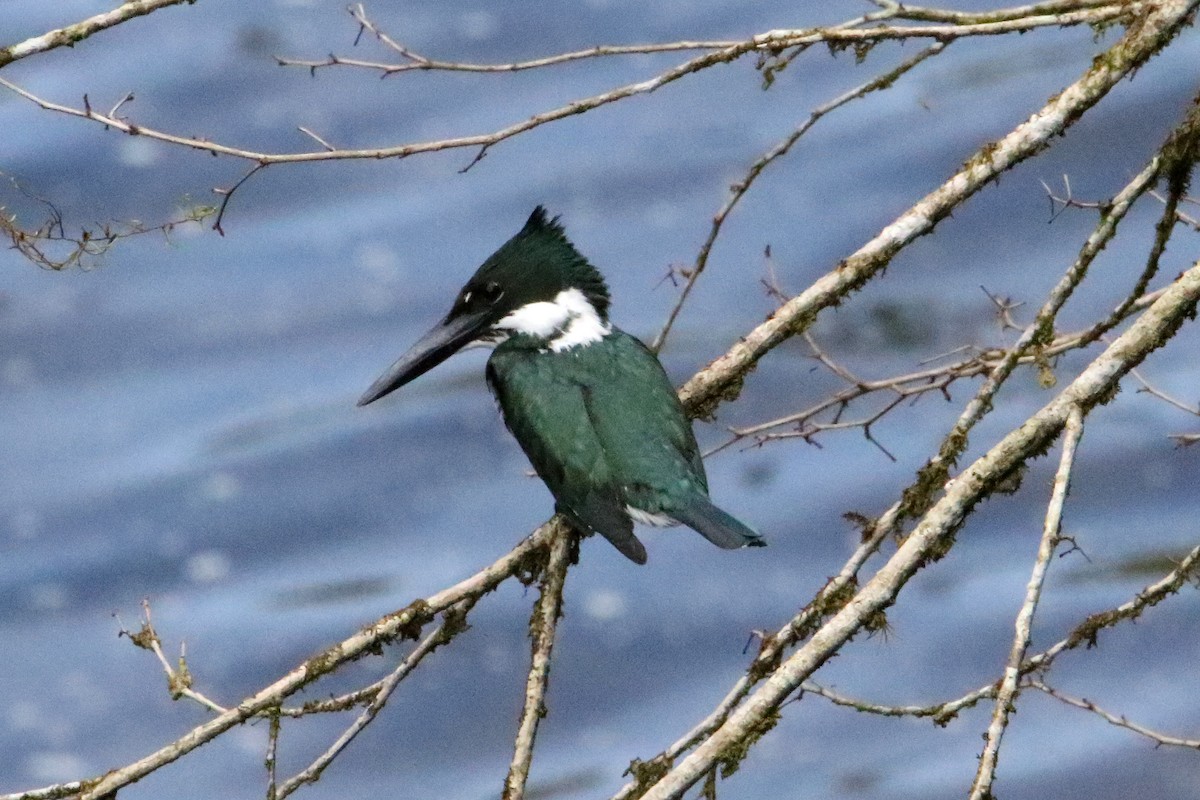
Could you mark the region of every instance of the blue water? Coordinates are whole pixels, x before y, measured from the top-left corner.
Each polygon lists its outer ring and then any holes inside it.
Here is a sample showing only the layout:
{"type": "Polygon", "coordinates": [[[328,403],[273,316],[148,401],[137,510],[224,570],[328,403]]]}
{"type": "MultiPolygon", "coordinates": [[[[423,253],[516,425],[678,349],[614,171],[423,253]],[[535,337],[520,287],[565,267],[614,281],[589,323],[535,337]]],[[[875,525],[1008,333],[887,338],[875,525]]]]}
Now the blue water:
{"type": "MultiPolygon", "coordinates": [[[[464,176],[469,150],[404,160],[269,168],[232,199],[223,237],[199,228],[127,240],[87,270],[43,271],[5,250],[0,266],[0,792],[97,774],[155,750],[207,718],[201,708],[171,702],[155,660],[116,637],[148,599],[171,656],[183,640],[198,689],[229,705],[360,626],[486,566],[547,517],[552,502],[501,425],[482,381],[483,353],[464,354],[379,405],[356,410],[353,400],[444,309],[472,269],[542,202],[562,216],[574,241],[610,279],[617,324],[649,339],[675,301],[667,267],[691,263],[731,180],[818,105],[916,50],[882,45],[863,66],[813,50],[764,91],[749,59],[499,145],[464,176]]],[[[689,532],[645,532],[651,563],[636,569],[604,542],[588,540],[567,584],[566,610],[532,784],[553,798],[608,796],[631,758],[652,756],[703,717],[745,667],[748,631],[778,626],[840,567],[856,539],[844,512],[879,513],[908,482],[972,390],[966,385],[893,414],[873,430],[895,463],[855,432],[721,453],[708,464],[715,498],[770,538],[766,551],[720,552],[689,532]]],[[[369,41],[352,50],[355,27],[339,1],[203,2],[140,19],[76,46],[11,64],[3,76],[56,101],[108,107],[133,89],[123,112],[138,123],[263,149],[311,149],[300,124],[347,148],[489,131],[570,100],[653,75],[680,56],[610,59],[512,75],[308,73],[276,67],[271,55],[385,57],[369,41]]],[[[1083,70],[1099,47],[1088,30],[1039,31],[1012,42],[961,42],[886,93],[826,119],[758,184],[735,213],[663,356],[680,383],[770,312],[765,245],[782,288],[798,292],[943,179],[984,142],[1000,137],[1083,70]]],[[[979,287],[1037,306],[1092,225],[1088,212],[1065,213],[1051,225],[1041,184],[1068,173],[1079,197],[1106,197],[1139,169],[1193,94],[1200,42],[1191,30],[1039,159],[1014,171],[896,259],[886,275],[817,325],[822,343],[864,377],[884,377],[958,345],[1006,342],[979,287]]],[[[521,702],[531,593],[507,584],[472,613],[472,629],[423,667],[307,796],[496,797],[521,702]]],[[[885,703],[938,702],[999,676],[1039,533],[1055,459],[1039,460],[1018,495],[985,503],[948,558],[916,577],[890,612],[891,634],[855,641],[817,677],[846,693],[885,703]]],[[[1065,526],[1086,553],[1055,561],[1034,647],[1050,645],[1087,614],[1118,604],[1170,567],[1134,568],[1149,556],[1174,557],[1198,542],[1200,450],[1174,450],[1167,437],[1197,423],[1130,388],[1089,422],[1065,526]]],[[[970,782],[989,708],[968,712],[948,727],[856,715],[809,696],[754,751],[720,796],[960,797],[970,782]]],[[[594,0],[572,7],[532,2],[368,7],[402,41],[431,56],[499,62],[607,43],[735,36],[860,14],[859,3],[809,9],[782,2],[641,4],[594,0]]],[[[61,208],[70,227],[103,220],[161,220],[243,175],[244,163],[184,152],[47,113],[0,93],[1,171],[61,208]]],[[[1200,798],[1196,753],[1165,750],[1041,696],[1025,695],[1006,739],[996,792],[1003,797],[1200,798]]],[[[1197,737],[1197,596],[1188,592],[1102,638],[1100,650],[1065,656],[1049,676],[1056,685],[1168,732],[1197,737]]],[[[265,725],[248,725],[121,794],[123,798],[259,797],[265,789],[265,725]]],[[[840,386],[790,343],[760,364],[740,401],[697,430],[706,445],[721,442],[725,428],[801,408],[840,386]]],[[[1148,207],[1106,254],[1061,323],[1069,329],[1116,302],[1140,265],[1156,210],[1148,207]]],[[[4,44],[106,9],[108,4],[9,2],[4,44]]],[[[1022,372],[972,439],[977,455],[1050,397],[1022,372]]],[[[1160,389],[1196,397],[1195,330],[1145,365],[1160,389]]],[[[285,726],[280,764],[293,772],[326,747],[346,720],[325,718],[285,726]]],[[[376,679],[398,656],[393,650],[309,691],[315,697],[376,679]]],[[[1196,260],[1196,237],[1182,234],[1168,253],[1168,275],[1196,260]]],[[[6,186],[0,203],[34,221],[40,207],[6,186]]],[[[1086,362],[1064,359],[1064,379],[1086,362]]]]}

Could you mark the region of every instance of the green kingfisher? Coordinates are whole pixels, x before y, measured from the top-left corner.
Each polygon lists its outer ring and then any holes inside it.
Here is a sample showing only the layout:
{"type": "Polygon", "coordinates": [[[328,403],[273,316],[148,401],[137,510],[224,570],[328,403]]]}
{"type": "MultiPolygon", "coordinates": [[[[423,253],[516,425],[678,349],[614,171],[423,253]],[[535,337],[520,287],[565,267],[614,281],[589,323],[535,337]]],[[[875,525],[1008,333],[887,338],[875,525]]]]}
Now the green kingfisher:
{"type": "Polygon", "coordinates": [[[612,325],[608,319],[610,296],[602,275],[576,250],[559,222],[538,205],[522,229],[484,262],[457,295],[449,313],[382,374],[358,400],[359,407],[373,402],[428,371],[462,348],[478,345],[494,346],[485,374],[507,426],[556,500],[556,508],[580,533],[599,533],[638,565],[646,562],[647,552],[633,532],[634,521],[660,526],[686,524],[723,549],[766,544],[756,532],[710,502],[705,471],[692,427],[659,360],[642,342],[612,325]]]}

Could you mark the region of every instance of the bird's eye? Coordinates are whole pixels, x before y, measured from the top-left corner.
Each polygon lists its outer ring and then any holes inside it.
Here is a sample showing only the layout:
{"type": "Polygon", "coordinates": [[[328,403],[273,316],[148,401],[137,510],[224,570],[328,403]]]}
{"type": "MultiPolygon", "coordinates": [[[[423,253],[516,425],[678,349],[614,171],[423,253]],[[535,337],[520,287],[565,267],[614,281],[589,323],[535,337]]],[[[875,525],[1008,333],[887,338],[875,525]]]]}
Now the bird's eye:
{"type": "Polygon", "coordinates": [[[489,281],[483,286],[482,293],[484,298],[490,302],[494,302],[502,296],[503,292],[499,283],[495,281],[489,281]]]}

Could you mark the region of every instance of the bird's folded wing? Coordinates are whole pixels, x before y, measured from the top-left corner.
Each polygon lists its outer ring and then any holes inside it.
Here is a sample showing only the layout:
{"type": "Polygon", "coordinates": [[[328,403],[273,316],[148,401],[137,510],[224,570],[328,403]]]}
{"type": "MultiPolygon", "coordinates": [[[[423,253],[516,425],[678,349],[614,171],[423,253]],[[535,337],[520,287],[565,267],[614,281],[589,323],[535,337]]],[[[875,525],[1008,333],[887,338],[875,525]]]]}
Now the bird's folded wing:
{"type": "Polygon", "coordinates": [[[583,401],[593,428],[606,453],[610,466],[628,490],[676,491],[680,490],[707,492],[706,476],[691,425],[660,363],[636,338],[623,334],[612,338],[617,357],[608,359],[610,371],[592,370],[600,379],[588,381],[583,390],[583,401]]]}
{"type": "Polygon", "coordinates": [[[545,371],[542,363],[518,354],[508,356],[497,353],[489,364],[488,379],[502,411],[506,424],[555,498],[557,509],[584,532],[601,534],[626,556],[637,563],[646,563],[646,550],[633,534],[633,527],[604,451],[585,407],[582,387],[568,376],[545,371]]]}

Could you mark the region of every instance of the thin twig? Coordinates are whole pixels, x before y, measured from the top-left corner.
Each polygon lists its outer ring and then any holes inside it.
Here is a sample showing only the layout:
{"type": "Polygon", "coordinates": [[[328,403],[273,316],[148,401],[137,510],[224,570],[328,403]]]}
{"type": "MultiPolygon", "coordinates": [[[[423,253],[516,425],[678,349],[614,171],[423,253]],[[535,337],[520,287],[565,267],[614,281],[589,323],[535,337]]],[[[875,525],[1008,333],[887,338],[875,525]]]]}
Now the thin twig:
{"type": "Polygon", "coordinates": [[[177,665],[173,666],[165,655],[161,645],[161,639],[153,625],[149,600],[142,600],[143,620],[140,628],[136,633],[122,628],[118,635],[126,637],[137,647],[151,651],[155,655],[167,678],[168,692],[173,700],[186,698],[213,712],[224,713],[229,710],[193,689],[193,678],[187,665],[185,645],[181,644],[179,657],[177,665]]]}
{"type": "MultiPolygon", "coordinates": [[[[234,727],[279,705],[286,698],[347,662],[371,652],[380,646],[428,622],[436,615],[470,598],[478,598],[514,575],[522,574],[537,562],[555,532],[563,523],[556,517],[533,533],[500,559],[469,578],[386,616],[340,643],[311,658],[279,679],[212,719],[194,728],[173,742],[138,760],[86,782],[87,790],[80,795],[80,800],[98,800],[176,760],[234,727]]],[[[0,795],[0,800],[29,800],[25,793],[0,795]]],[[[35,792],[56,792],[59,787],[49,787],[35,792]]]]}
{"type": "Polygon", "coordinates": [[[571,555],[574,533],[564,527],[550,545],[550,553],[541,581],[541,594],[532,614],[531,624],[532,653],[525,691],[525,700],[515,740],[514,753],[505,782],[502,800],[523,800],[532,760],[535,740],[540,720],[547,714],[545,699],[558,620],[562,614],[563,590],[571,555]]]}
{"type": "Polygon", "coordinates": [[[1077,446],[1083,433],[1083,410],[1077,406],[1070,410],[1065,427],[1059,466],[1054,481],[1051,499],[1048,505],[1043,532],[1024,600],[1016,618],[1014,635],[1008,661],[996,693],[991,722],[985,734],[985,746],[969,796],[971,800],[983,800],[992,796],[991,788],[994,781],[1001,743],[1018,695],[1021,670],[1031,640],[1033,619],[1042,594],[1046,573],[1060,539],[1063,509],[1071,480],[1077,446]]]}
{"type": "Polygon", "coordinates": [[[108,116],[115,118],[118,111],[125,103],[132,102],[135,98],[133,91],[129,92],[112,107],[108,113],[108,116]]]}
{"type": "Polygon", "coordinates": [[[706,269],[711,251],[727,218],[760,175],[770,164],[788,153],[798,140],[812,128],[822,117],[854,100],[879,90],[888,88],[902,76],[927,59],[940,53],[947,47],[948,42],[938,41],[892,69],[814,109],[806,120],[784,139],[778,143],[752,164],[745,176],[730,187],[730,195],[712,219],[710,230],[688,274],[683,287],[665,322],[650,346],[654,352],[659,352],[663,345],[700,275],[706,269]]]}
{"type": "Polygon", "coordinates": [[[267,772],[268,780],[266,796],[266,800],[277,800],[278,796],[277,783],[277,751],[281,725],[280,720],[280,715],[277,711],[269,714],[268,745],[264,762],[267,772]]]}
{"type": "Polygon", "coordinates": [[[250,179],[259,172],[270,165],[265,162],[260,162],[249,170],[231,187],[227,189],[222,188],[214,189],[214,192],[222,197],[212,228],[222,236],[226,235],[222,223],[228,206],[235,193],[250,179]]]}
{"type": "Polygon", "coordinates": [[[1124,375],[1173,334],[1184,319],[1193,313],[1200,298],[1200,262],[1188,269],[1126,331],[1053,400],[956,477],[883,567],[850,600],[752,692],[724,723],[650,786],[642,796],[645,800],[669,800],[697,783],[718,761],[736,769],[737,759],[729,763],[727,753],[744,754],[741,744],[752,734],[757,740],[778,718],[779,708],[840,646],[895,600],[898,593],[915,572],[947,549],[969,510],[1000,487],[1015,468],[1043,449],[1060,432],[1074,408],[1088,409],[1109,396],[1124,375]]]}
{"type": "Polygon", "coordinates": [[[875,277],[900,249],[933,229],[939,221],[1007,169],[1041,151],[1053,137],[1060,135],[1114,86],[1167,43],[1197,5],[1196,0],[1163,0],[1077,80],[1001,140],[987,145],[969,159],[961,170],[879,232],[875,237],[779,309],[680,390],[686,406],[699,416],[708,416],[716,399],[729,400],[737,394],[736,384],[759,359],[783,341],[808,327],[819,311],[837,303],[875,277]]]}
{"type": "Polygon", "coordinates": [[[1041,681],[1035,679],[1027,682],[1027,686],[1042,692],[1066,704],[1092,712],[1111,724],[1134,732],[1151,740],[1161,746],[1174,746],[1200,750],[1200,739],[1188,739],[1165,734],[1128,720],[1124,715],[1117,715],[1102,708],[1084,698],[1078,698],[1065,694],[1041,681]]]}
{"type": "Polygon", "coordinates": [[[332,152],[338,149],[335,147],[326,140],[305,126],[298,126],[298,130],[307,135],[319,143],[328,151],[332,152]]]}
{"type": "MultiPolygon", "coordinates": [[[[1184,584],[1200,575],[1200,545],[1190,551],[1170,573],[1136,593],[1132,599],[1114,608],[1093,614],[1073,629],[1070,634],[1045,650],[1024,660],[1019,670],[1023,677],[1035,673],[1046,673],[1061,654],[1081,647],[1094,647],[1099,632],[1125,621],[1137,619],[1144,612],[1178,591],[1184,584]]],[[[849,697],[812,682],[804,682],[803,690],[826,698],[835,704],[882,716],[928,718],[940,726],[945,725],[963,711],[995,696],[1002,680],[998,678],[954,699],[930,705],[916,706],[885,705],[849,697]]],[[[1025,685],[1037,688],[1032,681],[1027,680],[1025,685]]]]}
{"type": "MultiPolygon", "coordinates": [[[[832,411],[837,419],[856,400],[878,392],[894,393],[903,399],[915,398],[926,393],[940,392],[949,399],[949,388],[958,381],[975,377],[995,370],[1010,351],[1004,348],[993,348],[980,351],[971,357],[933,368],[876,379],[864,379],[832,394],[802,410],[748,426],[729,428],[731,437],[705,453],[706,457],[721,451],[749,437],[754,437],[756,444],[782,439],[799,437],[811,441],[826,428],[813,419],[821,414],[832,411]],[[797,426],[798,431],[789,433],[769,433],[772,429],[790,425],[797,426]]],[[[1086,346],[1090,329],[1061,334],[1042,349],[1041,357],[1050,358],[1086,346]]],[[[1149,306],[1162,292],[1156,291],[1142,296],[1122,310],[1121,321],[1149,306]]],[[[1028,365],[1036,362],[1040,356],[1025,354],[1018,359],[1018,365],[1028,365]]],[[[880,415],[873,414],[864,421],[876,421],[880,415]]],[[[842,423],[839,427],[852,427],[852,423],[842,423]]],[[[921,364],[937,359],[922,359],[921,364]]]]}
{"type": "Polygon", "coordinates": [[[277,800],[282,800],[306,783],[315,783],[329,765],[361,731],[375,719],[399,684],[419,665],[424,658],[454,638],[465,626],[465,618],[475,601],[476,597],[468,597],[444,611],[444,622],[418,644],[383,681],[367,706],[347,729],[319,756],[304,769],[281,784],[276,793],[277,800]]]}
{"type": "Polygon", "coordinates": [[[1186,403],[1164,392],[1153,385],[1137,370],[1132,370],[1131,375],[1143,386],[1139,391],[1144,392],[1184,412],[1194,416],[1200,416],[1200,405],[1194,405],[1186,403]]]}
{"type": "Polygon", "coordinates": [[[10,214],[0,205],[0,234],[9,238],[13,248],[34,264],[46,269],[60,271],[74,266],[89,267],[100,261],[116,243],[124,239],[151,234],[160,234],[169,241],[176,228],[191,223],[199,224],[217,213],[217,208],[206,205],[194,205],[185,209],[174,219],[150,226],[134,221],[122,223],[105,223],[83,228],[78,235],[67,235],[62,213],[54,204],[29,192],[20,182],[10,179],[14,189],[46,208],[47,218],[33,228],[22,226],[15,214],[10,214]]]}
{"type": "MultiPolygon", "coordinates": [[[[1200,220],[1178,209],[1176,211],[1176,218],[1181,222],[1187,225],[1197,231],[1200,231],[1200,220]]],[[[1167,198],[1160,192],[1156,191],[1151,191],[1151,196],[1163,203],[1167,203],[1167,198]]],[[[1196,204],[1200,202],[1191,197],[1183,197],[1180,201],[1196,204]]]]}
{"type": "Polygon", "coordinates": [[[621,45],[606,45],[529,60],[500,64],[478,64],[430,59],[397,42],[368,17],[362,4],[358,3],[348,9],[363,31],[371,33],[381,43],[404,59],[401,63],[388,63],[349,58],[332,54],[321,60],[296,59],[276,56],[276,62],[281,66],[297,66],[308,69],[314,74],[319,69],[338,66],[360,68],[380,72],[383,77],[409,71],[436,71],[494,73],[505,73],[523,71],[598,57],[698,50],[713,50],[735,45],[737,41],[681,41],[656,44],[621,45]]]}
{"type": "MultiPolygon", "coordinates": [[[[1059,25],[1101,24],[1143,12],[1147,3],[1126,3],[1104,0],[1100,2],[1052,2],[974,13],[908,6],[895,2],[876,2],[881,11],[861,16],[836,25],[822,28],[782,29],[770,32],[771,42],[760,47],[763,51],[776,52],[808,45],[819,40],[843,47],[879,39],[933,38],[943,42],[965,36],[1021,33],[1034,28],[1059,25]],[[869,23],[888,19],[940,24],[863,27],[869,23]]],[[[352,58],[331,54],[322,59],[303,59],[275,56],[279,66],[295,66],[307,69],[313,74],[320,68],[349,67],[378,71],[383,76],[412,71],[436,71],[490,73],[507,73],[553,66],[585,59],[610,56],[636,55],[693,50],[714,50],[737,46],[738,40],[695,40],[629,45],[605,45],[521,61],[487,64],[431,59],[396,41],[367,16],[361,3],[348,9],[363,32],[370,32],[381,43],[401,57],[399,64],[352,58]]]]}
{"type": "MultiPolygon", "coordinates": [[[[965,36],[996,36],[1038,28],[1102,23],[1124,18],[1141,7],[1140,3],[1118,4],[1072,13],[1026,17],[1016,20],[965,25],[937,25],[906,27],[880,26],[868,28],[846,27],[851,23],[825,28],[770,31],[687,60],[651,78],[568,103],[489,133],[374,148],[325,150],[291,153],[260,152],[218,143],[203,138],[181,136],[101,114],[90,107],[81,109],[46,100],[3,78],[0,85],[46,110],[83,118],[122,132],[218,155],[226,155],[261,163],[294,163],[330,160],[402,158],[416,154],[459,148],[487,148],[542,125],[563,119],[630,97],[647,94],[684,77],[718,64],[731,62],[750,52],[772,52],[823,42],[848,46],[892,40],[927,38],[940,42],[965,36]]],[[[883,11],[853,19],[852,24],[886,19],[896,12],[883,11]]],[[[1114,72],[1108,68],[1101,71],[1105,76],[1114,72]]]]}

